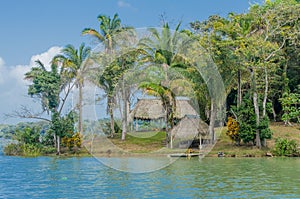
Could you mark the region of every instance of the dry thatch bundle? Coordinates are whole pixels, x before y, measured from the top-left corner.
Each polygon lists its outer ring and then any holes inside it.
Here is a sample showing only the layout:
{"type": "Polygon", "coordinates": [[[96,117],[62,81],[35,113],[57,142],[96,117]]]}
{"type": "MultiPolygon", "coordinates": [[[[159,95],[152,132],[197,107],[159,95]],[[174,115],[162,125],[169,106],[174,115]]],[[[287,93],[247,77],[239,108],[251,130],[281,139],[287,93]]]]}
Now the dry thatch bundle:
{"type": "MultiPolygon", "coordinates": [[[[165,111],[163,107],[162,102],[160,99],[139,99],[135,107],[131,112],[130,114],[130,118],[131,120],[135,119],[150,120],[155,120],[166,117],[165,116],[165,111]]],[[[189,100],[185,99],[176,99],[176,110],[175,117],[176,119],[180,119],[186,116],[187,115],[198,115],[197,111],[190,105],[189,100]]]]}
{"type": "Polygon", "coordinates": [[[171,134],[173,138],[173,139],[188,140],[193,140],[196,136],[197,138],[200,134],[203,136],[208,135],[208,125],[198,117],[197,116],[193,116],[187,115],[185,117],[181,119],[179,123],[171,130],[171,134]]]}

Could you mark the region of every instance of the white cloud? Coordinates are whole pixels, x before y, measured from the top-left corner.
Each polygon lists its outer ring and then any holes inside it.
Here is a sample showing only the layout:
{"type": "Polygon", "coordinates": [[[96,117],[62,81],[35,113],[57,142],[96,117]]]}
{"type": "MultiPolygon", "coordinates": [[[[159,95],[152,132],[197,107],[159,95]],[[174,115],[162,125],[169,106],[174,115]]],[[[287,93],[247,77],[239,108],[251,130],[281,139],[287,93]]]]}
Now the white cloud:
{"type": "Polygon", "coordinates": [[[25,85],[24,74],[30,71],[31,67],[32,66],[26,65],[18,65],[14,67],[10,70],[9,75],[10,78],[13,79],[21,86],[25,85]]]}
{"type": "Polygon", "coordinates": [[[127,8],[125,7],[129,8],[133,8],[132,5],[124,1],[120,0],[117,2],[118,7],[123,8],[127,8]]]}
{"type": "Polygon", "coordinates": [[[40,60],[45,66],[47,70],[50,69],[51,63],[50,63],[52,59],[55,55],[59,54],[62,49],[61,47],[55,46],[53,47],[52,47],[46,52],[36,55],[34,55],[31,57],[30,66],[35,66],[35,61],[40,60]]]}
{"type": "MultiPolygon", "coordinates": [[[[14,66],[9,68],[7,72],[10,79],[14,79],[15,82],[19,83],[20,86],[26,85],[24,84],[27,83],[24,79],[24,74],[28,72],[32,67],[36,66],[35,62],[36,60],[40,60],[45,66],[47,70],[49,70],[51,66],[51,63],[50,63],[52,59],[55,55],[59,54],[62,48],[60,47],[55,46],[53,47],[52,47],[47,51],[43,53],[35,55],[32,56],[29,65],[20,65],[14,66]]],[[[0,63],[1,65],[1,60],[0,63]]]]}
{"type": "Polygon", "coordinates": [[[50,63],[52,59],[55,55],[59,54],[62,48],[57,46],[49,48],[49,50],[43,53],[32,56],[29,65],[6,66],[4,61],[0,56],[0,97],[1,101],[0,108],[0,123],[7,122],[15,122],[18,120],[2,121],[4,114],[11,113],[16,110],[22,105],[25,105],[29,107],[37,107],[37,104],[33,103],[32,99],[29,98],[27,94],[27,90],[29,82],[24,79],[24,74],[30,70],[35,64],[35,60],[39,60],[46,65],[45,66],[48,70],[50,67],[50,63]]]}

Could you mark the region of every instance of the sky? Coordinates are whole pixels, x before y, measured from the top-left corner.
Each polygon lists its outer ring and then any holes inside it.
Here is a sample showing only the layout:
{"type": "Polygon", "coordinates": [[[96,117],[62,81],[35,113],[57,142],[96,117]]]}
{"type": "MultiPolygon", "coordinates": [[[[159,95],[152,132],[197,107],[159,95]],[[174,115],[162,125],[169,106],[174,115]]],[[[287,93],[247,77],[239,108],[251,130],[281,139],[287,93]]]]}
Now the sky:
{"type": "Polygon", "coordinates": [[[87,36],[82,36],[81,31],[85,28],[93,28],[99,31],[99,25],[96,17],[100,14],[112,16],[117,12],[124,25],[132,26],[136,28],[159,27],[161,23],[162,16],[174,27],[180,20],[182,23],[182,28],[188,28],[190,22],[197,20],[201,21],[206,19],[211,15],[217,14],[225,17],[229,12],[241,13],[246,12],[251,4],[261,2],[261,0],[167,0],[0,0],[0,97],[1,101],[0,106],[0,123],[18,123],[20,119],[5,117],[5,114],[9,114],[18,109],[23,105],[37,109],[41,106],[26,94],[29,83],[23,79],[24,75],[34,65],[34,61],[38,59],[49,67],[49,63],[53,56],[57,55],[65,45],[71,44],[77,47],[83,42],[87,45],[92,47],[96,44],[87,36]]]}

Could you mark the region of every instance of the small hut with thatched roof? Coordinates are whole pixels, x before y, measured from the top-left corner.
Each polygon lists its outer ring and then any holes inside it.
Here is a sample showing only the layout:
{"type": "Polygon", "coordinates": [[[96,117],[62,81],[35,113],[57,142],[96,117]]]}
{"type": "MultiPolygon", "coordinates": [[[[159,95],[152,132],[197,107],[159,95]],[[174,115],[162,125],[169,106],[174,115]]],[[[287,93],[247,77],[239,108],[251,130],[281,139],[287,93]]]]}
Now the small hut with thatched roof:
{"type": "Polygon", "coordinates": [[[177,125],[171,130],[171,134],[173,146],[172,147],[186,148],[190,147],[195,139],[199,139],[198,146],[199,144],[201,149],[201,144],[202,144],[208,139],[208,125],[197,116],[193,115],[186,115],[185,117],[181,119],[177,125]]]}
{"type": "MultiPolygon", "coordinates": [[[[140,130],[138,125],[139,121],[156,121],[158,122],[160,127],[162,127],[165,119],[165,111],[161,100],[156,98],[150,98],[148,99],[138,99],[138,100],[134,108],[130,113],[130,121],[131,121],[136,124],[135,125],[135,129],[136,131],[140,130]]],[[[193,108],[189,102],[189,99],[185,98],[179,98],[177,99],[176,100],[176,105],[175,120],[179,120],[183,118],[187,115],[192,115],[196,116],[198,115],[197,111],[193,108]]]]}
{"type": "MultiPolygon", "coordinates": [[[[210,139],[208,135],[208,126],[205,122],[201,120],[197,112],[190,103],[188,98],[176,98],[176,107],[175,118],[178,122],[173,128],[170,133],[171,137],[171,147],[188,148],[196,141],[197,145],[201,147],[206,141],[210,139]]],[[[154,121],[158,123],[158,127],[162,129],[165,124],[165,111],[161,100],[156,98],[151,98],[147,99],[138,99],[138,100],[134,108],[130,113],[130,121],[135,125],[135,131],[139,131],[142,129],[139,125],[139,121],[154,121]]]]}

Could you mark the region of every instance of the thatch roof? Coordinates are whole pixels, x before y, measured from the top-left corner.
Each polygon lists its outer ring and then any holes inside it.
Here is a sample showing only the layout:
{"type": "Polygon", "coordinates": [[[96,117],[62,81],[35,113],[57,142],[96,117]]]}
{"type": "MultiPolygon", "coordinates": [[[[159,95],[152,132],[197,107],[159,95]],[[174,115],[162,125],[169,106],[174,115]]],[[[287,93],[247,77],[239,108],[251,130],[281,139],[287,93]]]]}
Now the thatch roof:
{"type": "Polygon", "coordinates": [[[180,120],[180,121],[171,131],[171,132],[173,139],[194,139],[196,136],[197,138],[199,134],[204,135],[202,136],[208,135],[208,125],[198,117],[192,116],[185,116],[184,118],[180,120]]]}
{"type": "MultiPolygon", "coordinates": [[[[133,110],[131,111],[130,116],[131,119],[137,118],[138,119],[146,119],[153,120],[166,117],[165,116],[165,111],[163,107],[162,102],[160,99],[139,99],[133,110]]],[[[176,109],[175,118],[180,119],[186,116],[187,115],[198,115],[197,111],[190,105],[189,100],[185,99],[176,99],[176,109]]]]}

